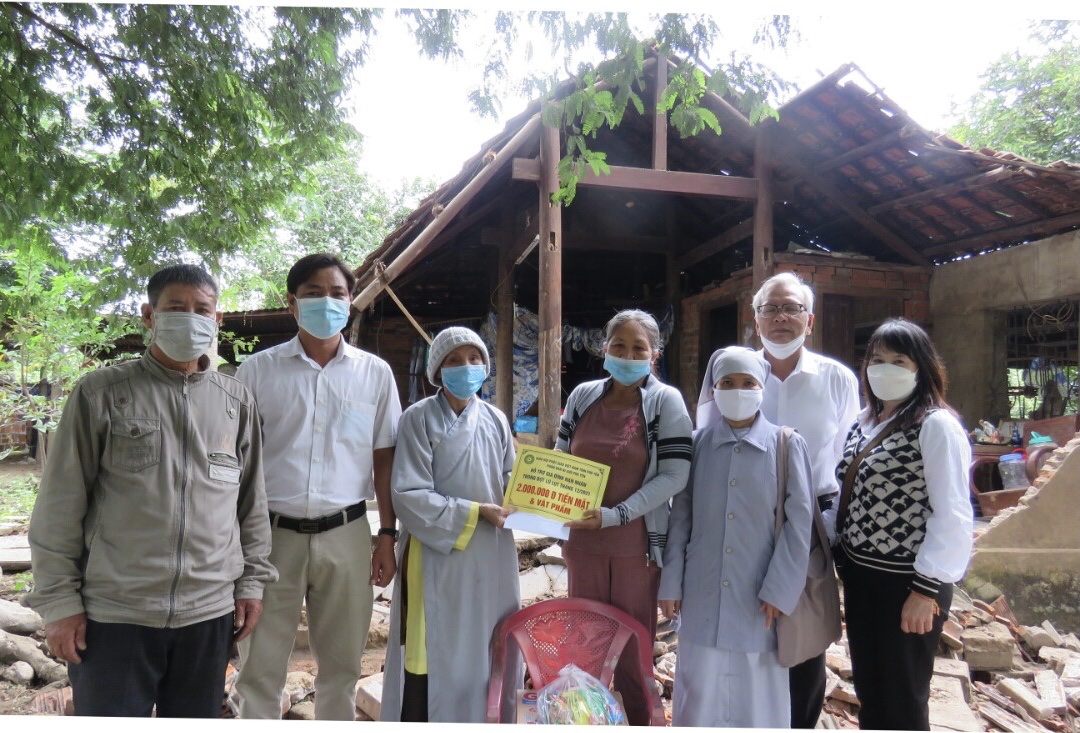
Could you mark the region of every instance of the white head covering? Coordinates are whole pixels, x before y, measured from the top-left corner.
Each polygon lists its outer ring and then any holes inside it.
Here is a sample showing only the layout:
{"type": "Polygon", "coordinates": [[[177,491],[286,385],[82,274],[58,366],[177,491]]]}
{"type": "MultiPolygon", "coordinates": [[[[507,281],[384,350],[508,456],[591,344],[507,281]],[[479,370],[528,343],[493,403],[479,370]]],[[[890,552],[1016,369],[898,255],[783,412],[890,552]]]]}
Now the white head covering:
{"type": "Polygon", "coordinates": [[[426,374],[430,382],[436,386],[441,386],[438,376],[438,371],[446,357],[457,348],[464,345],[473,345],[479,350],[485,364],[490,372],[490,361],[487,349],[483,341],[477,333],[465,327],[449,327],[440,332],[434,339],[430,347],[426,374]]]}
{"type": "Polygon", "coordinates": [[[706,368],[696,411],[696,430],[702,430],[722,418],[713,396],[714,385],[724,376],[735,373],[745,373],[751,375],[764,388],[771,368],[768,362],[754,350],[739,346],[732,346],[717,350],[712,355],[706,368]]]}

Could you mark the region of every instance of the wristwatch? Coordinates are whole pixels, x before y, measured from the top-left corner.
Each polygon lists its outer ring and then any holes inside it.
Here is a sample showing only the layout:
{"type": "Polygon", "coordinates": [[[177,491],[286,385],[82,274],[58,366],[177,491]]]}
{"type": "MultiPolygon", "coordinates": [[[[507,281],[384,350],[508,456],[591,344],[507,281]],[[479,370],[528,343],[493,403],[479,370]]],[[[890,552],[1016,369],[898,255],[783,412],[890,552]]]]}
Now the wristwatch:
{"type": "Polygon", "coordinates": [[[397,541],[399,535],[399,531],[395,528],[387,527],[383,527],[378,530],[378,535],[385,535],[391,537],[395,541],[397,541]]]}

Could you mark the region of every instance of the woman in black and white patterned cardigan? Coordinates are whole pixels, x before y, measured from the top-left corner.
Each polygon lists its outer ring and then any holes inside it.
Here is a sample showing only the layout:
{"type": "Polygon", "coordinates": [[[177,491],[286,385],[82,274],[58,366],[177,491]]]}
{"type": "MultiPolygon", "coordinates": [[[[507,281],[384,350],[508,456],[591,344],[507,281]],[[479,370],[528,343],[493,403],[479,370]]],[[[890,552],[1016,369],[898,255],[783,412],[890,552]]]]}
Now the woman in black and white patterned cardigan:
{"type": "Polygon", "coordinates": [[[837,563],[844,586],[845,613],[861,729],[929,730],[928,698],[935,651],[952,598],[953,584],[963,577],[971,552],[973,519],[967,480],[971,451],[966,432],[945,400],[945,368],[924,329],[909,321],[898,319],[881,324],[869,340],[861,377],[866,406],[851,430],[837,473],[842,485],[854,460],[859,459],[849,486],[844,486],[837,515],[837,563]]]}

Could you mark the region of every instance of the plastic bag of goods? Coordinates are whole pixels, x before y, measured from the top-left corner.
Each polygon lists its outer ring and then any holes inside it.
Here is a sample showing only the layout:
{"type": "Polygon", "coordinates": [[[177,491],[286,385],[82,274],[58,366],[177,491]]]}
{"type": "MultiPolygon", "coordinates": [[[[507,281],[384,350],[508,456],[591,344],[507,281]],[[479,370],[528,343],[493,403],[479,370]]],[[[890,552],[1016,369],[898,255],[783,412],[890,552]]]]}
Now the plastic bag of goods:
{"type": "Polygon", "coordinates": [[[599,680],[573,664],[569,664],[559,671],[558,677],[537,692],[537,722],[541,724],[599,725],[627,725],[625,713],[613,694],[601,684],[599,680]]]}

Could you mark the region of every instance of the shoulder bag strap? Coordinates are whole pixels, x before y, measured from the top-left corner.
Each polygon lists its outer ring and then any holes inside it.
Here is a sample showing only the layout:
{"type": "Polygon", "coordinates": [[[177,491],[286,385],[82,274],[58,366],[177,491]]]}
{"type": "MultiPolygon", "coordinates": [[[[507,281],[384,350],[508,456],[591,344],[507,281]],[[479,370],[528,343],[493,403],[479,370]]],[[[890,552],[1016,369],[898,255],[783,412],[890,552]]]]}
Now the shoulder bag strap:
{"type": "Polygon", "coordinates": [[[884,429],[861,450],[853,458],[845,474],[840,496],[835,526],[838,539],[846,517],[852,489],[861,462],[878,446],[889,436],[899,431],[898,426],[891,429],[884,429]]]}
{"type": "Polygon", "coordinates": [[[788,443],[792,428],[785,426],[780,428],[777,440],[777,505],[775,515],[774,541],[779,538],[785,517],[784,508],[787,478],[788,452],[788,443]]]}
{"type": "MultiPolygon", "coordinates": [[[[774,533],[774,540],[779,538],[783,522],[786,518],[784,507],[787,478],[787,460],[789,439],[793,429],[785,426],[778,437],[777,456],[778,500],[774,533]]],[[[831,558],[828,539],[821,513],[814,499],[812,507],[813,531],[816,535],[817,541],[825,550],[826,556],[831,558]]],[[[813,536],[811,542],[811,548],[815,544],[813,536]]]]}

